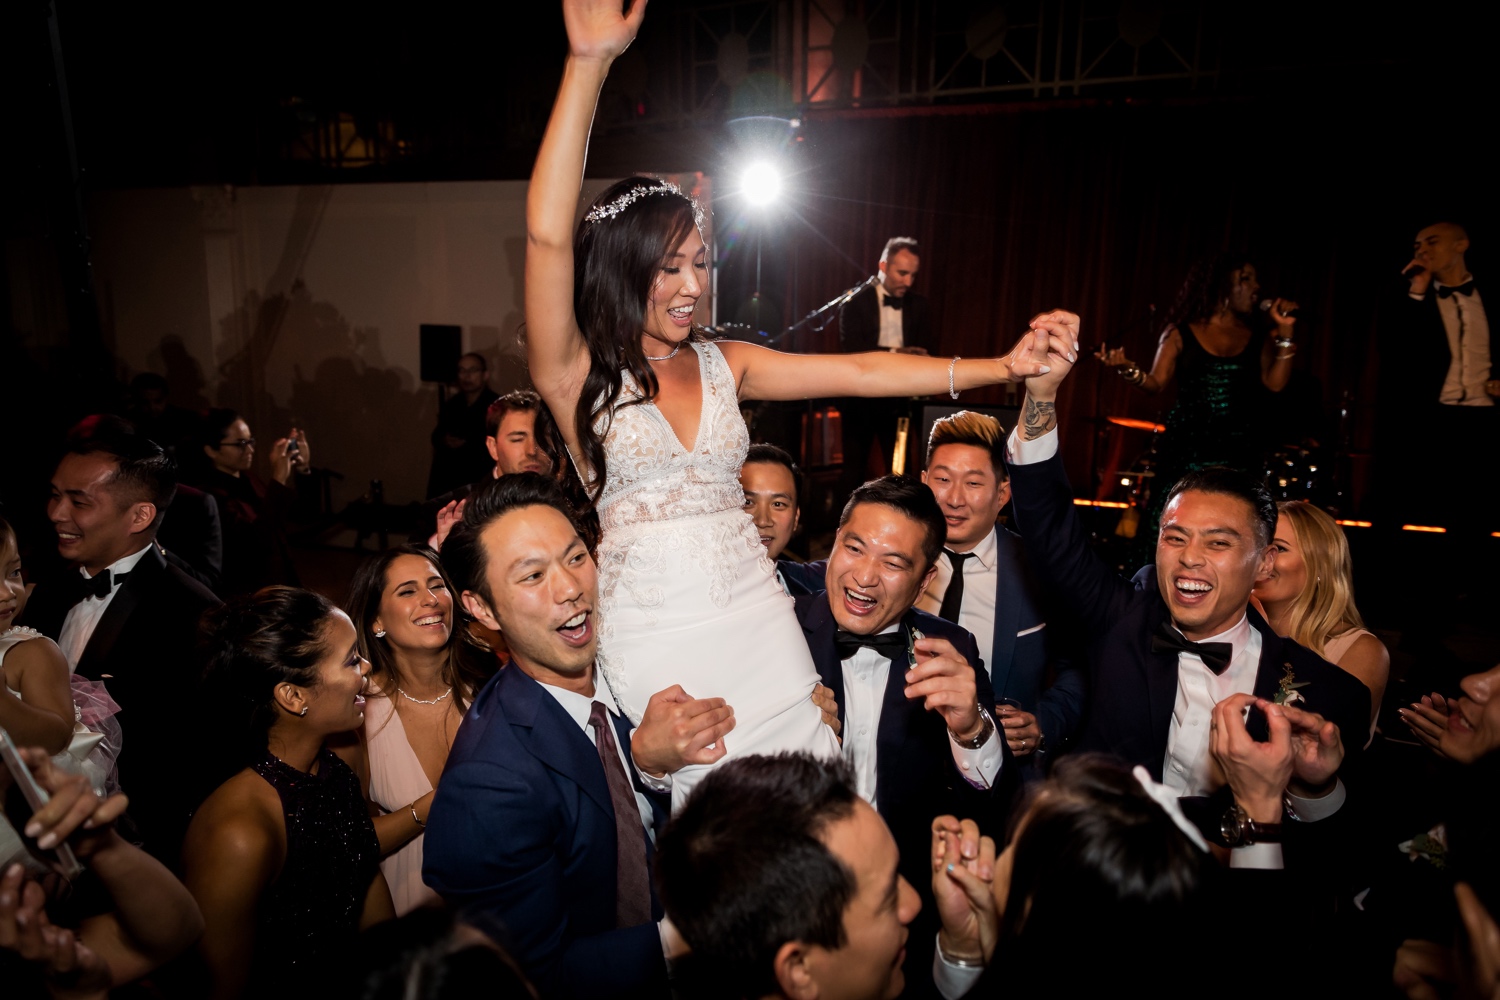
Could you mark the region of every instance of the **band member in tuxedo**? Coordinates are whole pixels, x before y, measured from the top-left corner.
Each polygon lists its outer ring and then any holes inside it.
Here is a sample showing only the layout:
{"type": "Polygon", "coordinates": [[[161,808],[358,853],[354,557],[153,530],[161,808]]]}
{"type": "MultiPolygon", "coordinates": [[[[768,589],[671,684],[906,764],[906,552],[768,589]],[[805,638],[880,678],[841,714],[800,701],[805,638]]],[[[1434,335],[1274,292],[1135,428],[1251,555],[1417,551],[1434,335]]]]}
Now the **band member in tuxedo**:
{"type": "Polygon", "coordinates": [[[902,874],[923,896],[927,916],[917,916],[906,962],[907,996],[929,996],[933,933],[938,929],[930,895],[929,823],[934,815],[953,812],[975,819],[986,831],[1000,832],[1020,776],[993,714],[994,696],[973,636],[961,627],[918,610],[912,605],[934,576],[945,533],[944,517],[929,489],[911,479],[891,476],[862,485],[848,500],[825,572],[824,591],[796,598],[796,611],[822,682],[832,689],[842,722],[842,754],[854,767],[858,792],[883,816],[900,849],[902,874]]]}
{"type": "Polygon", "coordinates": [[[1393,316],[1383,325],[1379,431],[1382,477],[1389,484],[1384,492],[1401,500],[1392,523],[1416,518],[1427,524],[1467,531],[1500,529],[1500,523],[1486,507],[1493,468],[1493,449],[1476,451],[1474,442],[1492,442],[1500,425],[1495,404],[1500,385],[1492,365],[1492,336],[1481,292],[1465,261],[1470,239],[1462,226],[1446,221],[1427,226],[1416,235],[1413,258],[1401,272],[1409,281],[1407,293],[1394,304],[1393,316]],[[1431,476],[1420,491],[1404,488],[1411,455],[1424,454],[1424,475],[1431,476]]]}
{"type": "Polygon", "coordinates": [[[185,775],[183,725],[193,717],[198,675],[196,650],[201,613],[220,603],[212,592],[165,559],[153,541],[177,486],[175,466],[158,445],[124,427],[113,424],[107,432],[73,437],[52,478],[48,515],[56,531],[59,555],[71,566],[61,577],[40,583],[27,608],[27,623],[55,640],[76,675],[104,682],[120,709],[123,744],[118,761],[120,786],[130,798],[129,814],[146,849],[165,861],[174,857],[186,826],[190,792],[185,775]]]}
{"type": "MultiPolygon", "coordinates": [[[[889,239],[881,253],[875,282],[864,287],[839,309],[840,348],[849,353],[881,350],[927,356],[934,348],[928,299],[912,291],[921,264],[919,243],[913,238],[900,236],[889,239]]],[[[896,420],[910,409],[899,401],[871,399],[846,399],[840,401],[843,432],[844,475],[841,493],[845,495],[866,479],[868,456],[873,441],[879,441],[880,455],[877,475],[888,471],[896,439],[896,420]]]]}
{"type": "Polygon", "coordinates": [[[1251,693],[1266,700],[1293,701],[1335,724],[1327,731],[1304,733],[1289,797],[1299,820],[1312,821],[1337,813],[1346,796],[1331,749],[1346,732],[1349,755],[1356,756],[1369,723],[1370,695],[1363,683],[1291,640],[1279,637],[1249,603],[1252,588],[1273,569],[1276,506],[1258,479],[1235,470],[1215,468],[1188,475],[1171,488],[1163,512],[1156,548],[1155,587],[1137,588],[1114,573],[1089,547],[1057,447],[1056,393],[1072,365],[1066,358],[1050,355],[1048,372],[1029,383],[1021,421],[1006,444],[1017,524],[1037,574],[1076,614],[1090,641],[1091,707],[1080,734],[1079,749],[1109,752],[1148,769],[1152,776],[1183,795],[1202,796],[1219,790],[1210,761],[1210,712],[1229,695],[1251,693]]]}

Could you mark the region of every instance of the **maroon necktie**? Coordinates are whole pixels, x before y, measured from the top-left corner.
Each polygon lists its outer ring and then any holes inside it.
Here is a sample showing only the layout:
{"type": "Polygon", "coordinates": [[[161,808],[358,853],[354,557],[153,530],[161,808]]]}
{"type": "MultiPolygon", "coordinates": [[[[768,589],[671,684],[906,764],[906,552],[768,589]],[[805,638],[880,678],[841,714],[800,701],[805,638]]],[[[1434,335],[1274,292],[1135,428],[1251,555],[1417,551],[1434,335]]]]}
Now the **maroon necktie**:
{"type": "Polygon", "coordinates": [[[633,927],[651,921],[651,905],[648,873],[641,816],[632,785],[623,767],[606,706],[597,700],[592,703],[589,722],[596,732],[596,746],[604,772],[615,816],[617,839],[617,928],[633,927]]]}

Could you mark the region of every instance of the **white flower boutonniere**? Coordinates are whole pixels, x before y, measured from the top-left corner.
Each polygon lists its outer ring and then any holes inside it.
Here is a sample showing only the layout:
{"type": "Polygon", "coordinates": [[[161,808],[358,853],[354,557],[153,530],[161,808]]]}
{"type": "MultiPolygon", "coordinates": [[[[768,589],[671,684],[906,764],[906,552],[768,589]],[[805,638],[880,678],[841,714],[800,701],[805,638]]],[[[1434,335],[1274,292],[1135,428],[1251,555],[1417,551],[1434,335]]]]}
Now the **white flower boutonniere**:
{"type": "Polygon", "coordinates": [[[1305,700],[1299,689],[1309,686],[1311,682],[1297,682],[1291,662],[1284,662],[1284,674],[1279,683],[1278,691],[1273,699],[1274,704],[1281,705],[1294,705],[1305,700]]]}

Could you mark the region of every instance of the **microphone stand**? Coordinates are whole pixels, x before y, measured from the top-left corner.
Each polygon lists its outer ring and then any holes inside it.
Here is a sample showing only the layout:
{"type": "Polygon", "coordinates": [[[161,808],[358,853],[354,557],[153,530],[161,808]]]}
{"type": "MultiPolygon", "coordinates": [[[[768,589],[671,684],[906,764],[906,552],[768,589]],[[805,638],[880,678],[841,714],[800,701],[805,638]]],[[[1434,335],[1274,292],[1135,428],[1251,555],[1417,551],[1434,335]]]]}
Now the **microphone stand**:
{"type": "Polygon", "coordinates": [[[823,321],[809,328],[814,332],[823,330],[832,320],[832,311],[846,303],[865,288],[870,287],[878,280],[876,276],[872,276],[836,296],[824,304],[814,309],[801,319],[770,339],[767,346],[774,346],[787,337],[805,327],[821,316],[823,321]]]}

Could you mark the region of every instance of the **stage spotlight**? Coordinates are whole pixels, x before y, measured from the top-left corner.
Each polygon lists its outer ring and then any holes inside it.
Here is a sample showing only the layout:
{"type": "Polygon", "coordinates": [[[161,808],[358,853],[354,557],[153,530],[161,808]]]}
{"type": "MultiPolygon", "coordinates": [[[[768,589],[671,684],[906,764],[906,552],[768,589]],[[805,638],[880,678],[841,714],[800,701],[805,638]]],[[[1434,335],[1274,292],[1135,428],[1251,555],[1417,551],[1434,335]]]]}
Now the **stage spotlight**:
{"type": "Polygon", "coordinates": [[[743,172],[741,185],[742,194],[751,205],[760,206],[767,206],[780,195],[782,188],[782,178],[779,170],[769,162],[761,161],[752,164],[743,172]]]}

